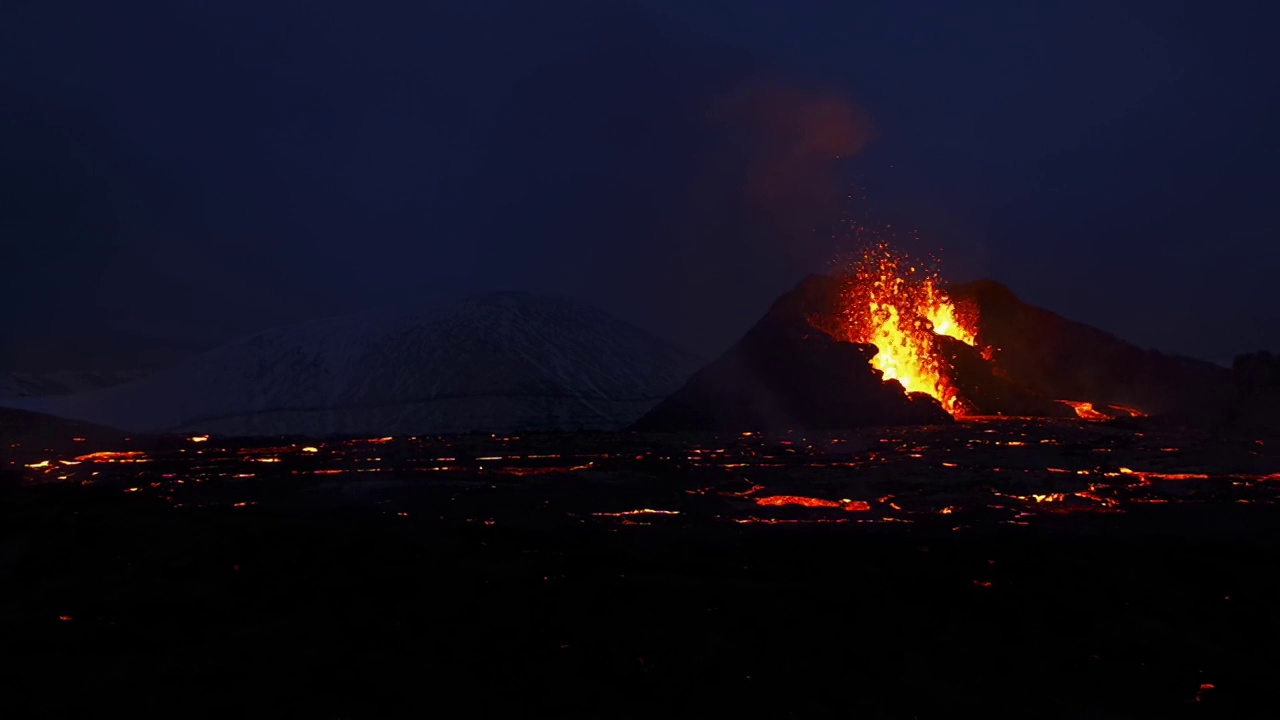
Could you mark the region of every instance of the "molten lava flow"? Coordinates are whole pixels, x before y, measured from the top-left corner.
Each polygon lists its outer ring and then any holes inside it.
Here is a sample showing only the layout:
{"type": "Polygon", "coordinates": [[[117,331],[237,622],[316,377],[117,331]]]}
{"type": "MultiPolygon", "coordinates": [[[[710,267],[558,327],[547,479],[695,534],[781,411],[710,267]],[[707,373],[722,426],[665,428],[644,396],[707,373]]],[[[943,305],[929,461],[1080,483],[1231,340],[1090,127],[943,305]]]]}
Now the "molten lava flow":
{"type": "Polygon", "coordinates": [[[1092,420],[1109,420],[1109,416],[1094,409],[1092,402],[1076,401],[1061,400],[1059,401],[1072,407],[1081,419],[1092,420]]]}
{"type": "Polygon", "coordinates": [[[809,507],[820,507],[839,508],[851,512],[863,512],[871,510],[870,504],[865,501],[843,500],[839,502],[812,497],[788,495],[760,497],[755,499],[756,504],[763,506],[774,506],[797,505],[809,507]]]}
{"type": "Polygon", "coordinates": [[[886,245],[882,244],[871,249],[856,263],[843,295],[845,323],[849,341],[876,345],[878,351],[870,363],[882,373],[885,380],[897,380],[907,392],[923,392],[937,399],[947,411],[955,415],[963,414],[964,407],[950,376],[950,366],[941,357],[937,341],[938,335],[945,335],[970,345],[975,345],[976,332],[971,318],[965,318],[941,287],[938,276],[919,269],[886,245]]]}
{"type": "Polygon", "coordinates": [[[78,456],[75,459],[80,462],[142,462],[147,453],[140,451],[124,451],[118,452],[104,451],[78,456]]]}
{"type": "Polygon", "coordinates": [[[1111,404],[1110,407],[1127,413],[1132,417],[1148,417],[1148,414],[1136,408],[1121,405],[1111,404]]]}

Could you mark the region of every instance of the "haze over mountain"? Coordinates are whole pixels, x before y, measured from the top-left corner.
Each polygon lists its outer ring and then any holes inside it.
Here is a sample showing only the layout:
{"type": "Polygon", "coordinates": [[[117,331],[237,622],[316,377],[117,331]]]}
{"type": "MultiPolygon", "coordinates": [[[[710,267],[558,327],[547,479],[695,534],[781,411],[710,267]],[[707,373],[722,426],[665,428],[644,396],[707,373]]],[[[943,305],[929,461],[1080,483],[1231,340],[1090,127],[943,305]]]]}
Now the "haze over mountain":
{"type": "Polygon", "coordinates": [[[7,405],[137,432],[201,431],[227,435],[433,434],[476,431],[615,430],[628,425],[679,386],[699,363],[696,357],[600,311],[566,299],[522,293],[494,293],[423,311],[355,314],[266,331],[201,354],[177,366],[123,386],[81,395],[8,400],[7,405]]]}
{"type": "Polygon", "coordinates": [[[143,377],[187,358],[205,348],[192,343],[131,333],[102,331],[66,333],[58,336],[37,336],[15,339],[0,345],[0,398],[69,394],[111,387],[143,377]]]}

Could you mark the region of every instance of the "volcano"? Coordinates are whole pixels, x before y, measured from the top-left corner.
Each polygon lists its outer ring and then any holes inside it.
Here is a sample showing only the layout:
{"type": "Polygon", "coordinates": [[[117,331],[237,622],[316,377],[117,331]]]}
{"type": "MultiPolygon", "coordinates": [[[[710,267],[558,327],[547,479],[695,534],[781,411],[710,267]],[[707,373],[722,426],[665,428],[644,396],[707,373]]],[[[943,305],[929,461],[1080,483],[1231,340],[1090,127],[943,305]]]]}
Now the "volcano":
{"type": "Polygon", "coordinates": [[[1091,420],[1144,415],[1196,404],[1222,393],[1229,383],[1228,371],[1210,363],[1139,348],[1103,331],[1022,302],[1011,290],[990,279],[947,288],[937,273],[883,245],[870,249],[840,275],[811,275],[777,301],[764,317],[722,357],[692,376],[682,388],[635,424],[637,430],[722,430],[833,429],[878,425],[945,423],[964,416],[1078,417],[1091,420]]]}

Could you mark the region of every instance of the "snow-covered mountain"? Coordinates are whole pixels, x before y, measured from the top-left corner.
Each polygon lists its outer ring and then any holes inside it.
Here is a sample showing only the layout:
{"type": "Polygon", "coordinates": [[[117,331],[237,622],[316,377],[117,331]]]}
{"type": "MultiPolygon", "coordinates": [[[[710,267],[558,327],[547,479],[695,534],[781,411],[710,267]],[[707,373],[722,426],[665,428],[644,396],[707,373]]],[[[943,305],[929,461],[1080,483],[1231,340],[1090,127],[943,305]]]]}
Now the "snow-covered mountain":
{"type": "Polygon", "coordinates": [[[628,426],[683,383],[701,362],[695,357],[603,312],[566,299],[519,293],[497,293],[427,311],[352,315],[267,331],[195,356],[182,364],[122,386],[79,395],[0,400],[0,404],[140,432],[207,432],[226,435],[432,434],[475,431],[608,430],[628,426]]]}

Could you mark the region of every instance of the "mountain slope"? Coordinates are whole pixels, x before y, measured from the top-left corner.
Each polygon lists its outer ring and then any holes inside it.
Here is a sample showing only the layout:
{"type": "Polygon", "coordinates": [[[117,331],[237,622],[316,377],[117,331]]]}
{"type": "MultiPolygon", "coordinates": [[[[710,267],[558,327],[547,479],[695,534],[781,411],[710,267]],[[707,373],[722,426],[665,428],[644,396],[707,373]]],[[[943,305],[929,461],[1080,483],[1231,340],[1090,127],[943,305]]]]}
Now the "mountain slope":
{"type": "Polygon", "coordinates": [[[136,431],[201,431],[234,435],[283,434],[428,434],[476,431],[573,430],[617,429],[628,425],[680,385],[699,362],[694,357],[598,310],[567,300],[520,293],[500,293],[471,299],[429,311],[354,315],[276,329],[206,352],[183,364],[130,384],[84,395],[6,401],[9,405],[136,431]]]}
{"type": "Polygon", "coordinates": [[[976,303],[979,313],[979,344],[995,346],[994,364],[1000,372],[1053,398],[1118,404],[1135,407],[1147,413],[1157,413],[1192,404],[1199,404],[1228,390],[1231,381],[1228,370],[1207,362],[1143,349],[1097,328],[1065,319],[1053,312],[1024,303],[1012,291],[995,281],[982,280],[949,288],[955,301],[976,303]]]}

